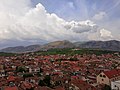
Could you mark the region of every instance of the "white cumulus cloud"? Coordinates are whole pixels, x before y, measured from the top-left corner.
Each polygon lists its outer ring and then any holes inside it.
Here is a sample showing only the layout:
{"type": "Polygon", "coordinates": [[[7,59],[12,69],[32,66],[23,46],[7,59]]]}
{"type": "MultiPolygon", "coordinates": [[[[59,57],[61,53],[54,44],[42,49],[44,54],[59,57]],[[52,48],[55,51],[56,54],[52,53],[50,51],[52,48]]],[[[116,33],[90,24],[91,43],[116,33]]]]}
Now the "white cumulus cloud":
{"type": "Polygon", "coordinates": [[[16,41],[29,41],[33,42],[37,40],[48,41],[63,40],[67,39],[68,40],[72,40],[74,41],[82,39],[88,40],[89,38],[90,40],[89,35],[91,35],[99,32],[100,36],[101,34],[101,37],[111,36],[111,33],[108,31],[103,30],[101,31],[100,32],[99,31],[99,27],[93,22],[89,20],[83,21],[66,21],[63,19],[59,17],[54,13],[48,13],[43,5],[39,3],[33,8],[31,5],[31,1],[29,0],[0,0],[1,4],[0,2],[0,41],[9,40],[16,41]]]}
{"type": "Polygon", "coordinates": [[[69,30],[73,30],[71,31],[78,33],[82,33],[92,31],[96,31],[97,25],[92,22],[93,21],[87,20],[86,21],[74,22],[76,21],[67,22],[67,24],[65,24],[65,28],[69,30]]]}
{"type": "Polygon", "coordinates": [[[112,38],[113,37],[110,31],[103,29],[101,29],[100,32],[101,37],[106,38],[112,38]]]}

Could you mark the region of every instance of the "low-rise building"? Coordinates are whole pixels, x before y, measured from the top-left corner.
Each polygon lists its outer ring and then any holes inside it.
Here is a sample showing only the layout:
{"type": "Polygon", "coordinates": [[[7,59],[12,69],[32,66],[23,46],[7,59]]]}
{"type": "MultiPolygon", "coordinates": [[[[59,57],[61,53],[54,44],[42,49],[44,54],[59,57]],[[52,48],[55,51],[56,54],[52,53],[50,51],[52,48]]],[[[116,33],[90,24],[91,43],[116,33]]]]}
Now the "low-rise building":
{"type": "Polygon", "coordinates": [[[120,80],[120,69],[113,69],[115,70],[105,71],[100,73],[97,77],[97,83],[100,84],[105,84],[111,86],[111,82],[118,80],[120,80]]]}

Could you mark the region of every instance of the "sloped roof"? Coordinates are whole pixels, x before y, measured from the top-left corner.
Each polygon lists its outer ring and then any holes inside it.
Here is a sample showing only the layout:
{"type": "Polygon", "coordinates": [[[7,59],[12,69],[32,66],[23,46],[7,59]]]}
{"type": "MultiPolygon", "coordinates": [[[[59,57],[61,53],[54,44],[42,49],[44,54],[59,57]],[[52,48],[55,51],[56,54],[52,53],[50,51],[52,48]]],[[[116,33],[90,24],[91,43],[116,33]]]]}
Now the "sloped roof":
{"type": "Polygon", "coordinates": [[[5,87],[4,90],[17,90],[19,89],[15,86],[16,87],[5,87]]]}
{"type": "Polygon", "coordinates": [[[120,69],[113,69],[115,70],[106,71],[102,72],[110,79],[120,76],[120,69]]]}

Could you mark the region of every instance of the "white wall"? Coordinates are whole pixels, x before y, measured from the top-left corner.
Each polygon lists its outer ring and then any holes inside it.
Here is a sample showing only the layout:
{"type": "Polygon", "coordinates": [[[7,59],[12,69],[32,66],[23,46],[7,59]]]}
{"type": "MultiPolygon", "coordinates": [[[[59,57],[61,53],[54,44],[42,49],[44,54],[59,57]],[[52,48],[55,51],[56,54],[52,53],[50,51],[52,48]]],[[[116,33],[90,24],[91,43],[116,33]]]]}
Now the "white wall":
{"type": "Polygon", "coordinates": [[[120,80],[118,81],[111,82],[111,89],[114,90],[120,90],[120,80]]]}

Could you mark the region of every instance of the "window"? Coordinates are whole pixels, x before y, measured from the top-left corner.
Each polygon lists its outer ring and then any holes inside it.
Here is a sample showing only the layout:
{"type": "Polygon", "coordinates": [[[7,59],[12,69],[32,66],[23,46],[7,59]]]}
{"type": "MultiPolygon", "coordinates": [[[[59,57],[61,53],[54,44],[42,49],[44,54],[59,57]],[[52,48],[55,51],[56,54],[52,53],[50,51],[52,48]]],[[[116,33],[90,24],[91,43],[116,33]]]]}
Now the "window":
{"type": "Polygon", "coordinates": [[[101,73],[100,76],[101,77],[102,77],[101,73]]]}
{"type": "Polygon", "coordinates": [[[105,77],[107,76],[103,75],[104,78],[107,78],[105,77]]]}

